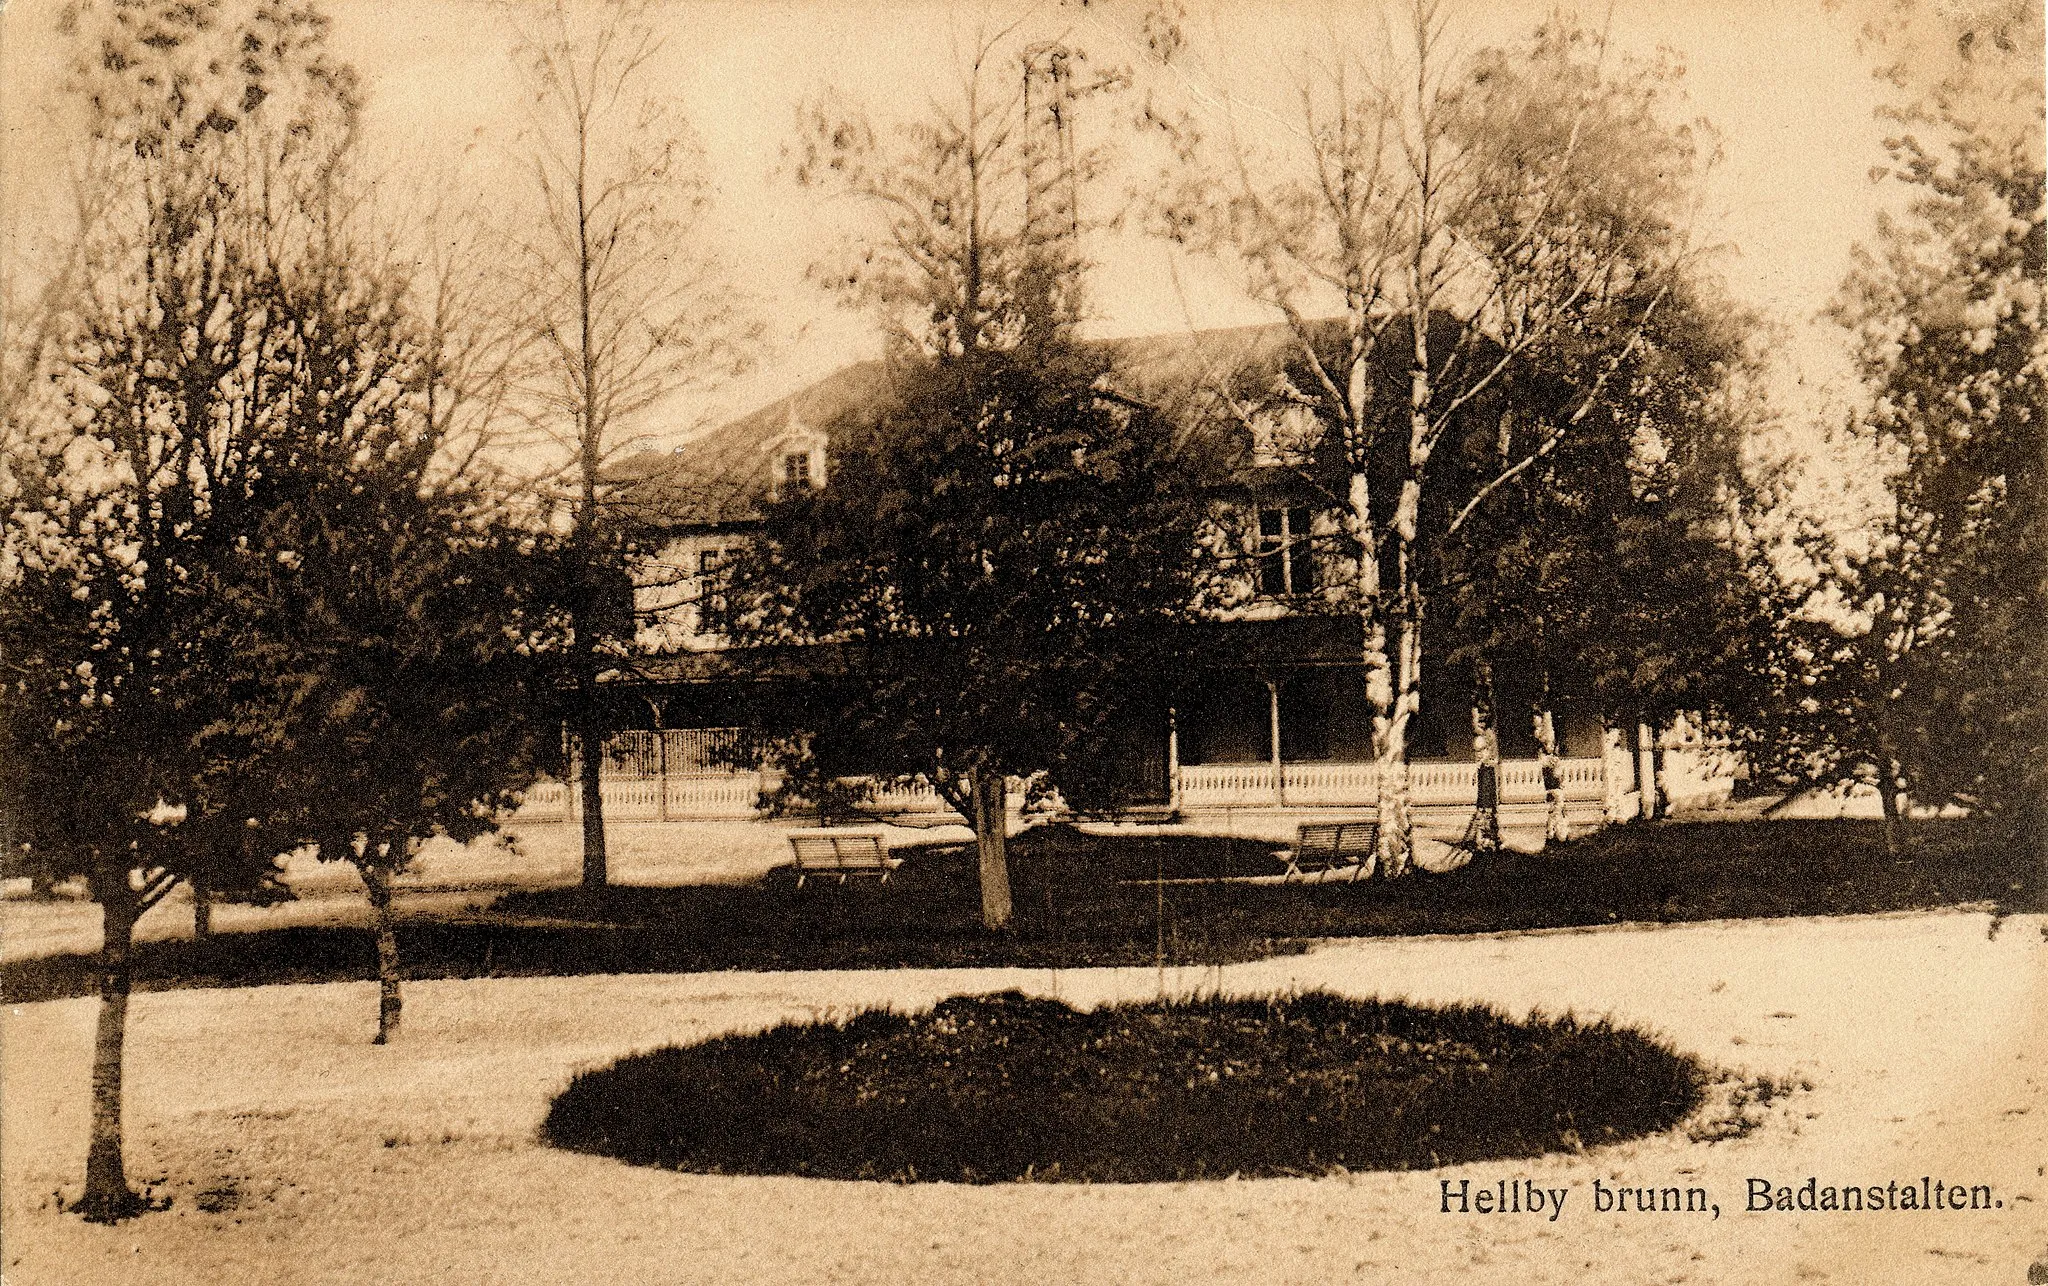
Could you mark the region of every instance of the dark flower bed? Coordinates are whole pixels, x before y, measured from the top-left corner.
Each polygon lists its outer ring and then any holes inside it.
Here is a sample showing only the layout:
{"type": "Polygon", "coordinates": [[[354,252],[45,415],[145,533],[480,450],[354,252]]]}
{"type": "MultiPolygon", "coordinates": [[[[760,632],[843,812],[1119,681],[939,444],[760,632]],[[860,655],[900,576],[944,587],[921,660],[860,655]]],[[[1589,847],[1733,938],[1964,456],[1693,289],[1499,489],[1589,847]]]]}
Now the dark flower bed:
{"type": "Polygon", "coordinates": [[[953,998],[918,1016],[871,1010],[843,1024],[802,1024],[645,1053],[579,1076],[552,1104],[541,1137],[553,1146],[691,1172],[980,1183],[1017,1180],[1142,1182],[1420,1168],[1573,1149],[1670,1129],[1700,1104],[1704,1074],[1697,1062],[1634,1030],[1564,1018],[1513,1022],[1483,1007],[1425,1008],[1314,992],[1282,998],[1133,1003],[1086,1012],[1012,992],[953,998]]]}

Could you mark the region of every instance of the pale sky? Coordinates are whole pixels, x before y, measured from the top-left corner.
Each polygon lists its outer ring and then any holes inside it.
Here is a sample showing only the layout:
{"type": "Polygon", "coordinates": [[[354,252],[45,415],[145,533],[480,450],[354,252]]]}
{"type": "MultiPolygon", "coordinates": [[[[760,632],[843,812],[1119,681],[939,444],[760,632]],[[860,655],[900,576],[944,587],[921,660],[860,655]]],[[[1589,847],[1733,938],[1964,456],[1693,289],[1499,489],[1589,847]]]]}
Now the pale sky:
{"type": "MultiPolygon", "coordinates": [[[[1837,288],[1881,201],[1896,200],[1869,176],[1885,160],[1870,57],[1857,49],[1855,13],[1796,0],[1691,4],[1668,0],[1615,0],[1610,27],[1617,46],[1642,53],[1665,45],[1683,57],[1692,110],[1721,132],[1724,156],[1710,180],[1703,236],[1730,249],[1718,264],[1733,296],[1794,331],[1793,355],[1811,380],[1841,379],[1841,339],[1812,319],[1837,288]]],[[[668,12],[661,73],[684,99],[714,174],[717,220],[738,278],[776,320],[779,338],[754,375],[720,395],[715,413],[740,413],[877,349],[871,329],[802,279],[836,230],[840,216],[777,171],[800,97],[834,85],[885,117],[916,112],[952,76],[952,33],[971,26],[981,7],[914,0],[878,5],[730,1],[676,4],[668,12]]],[[[493,159],[513,151],[523,112],[502,18],[480,3],[331,0],[334,51],[361,71],[369,89],[368,140],[397,190],[474,186],[490,180],[493,159]]],[[[59,0],[14,0],[0,20],[0,122],[6,130],[3,200],[9,220],[31,217],[59,191],[65,141],[42,107],[61,72],[64,50],[51,29],[59,0]]],[[[1133,233],[1099,245],[1092,287],[1100,335],[1138,334],[1260,319],[1212,273],[1133,233]]],[[[1292,54],[1318,29],[1320,9],[1284,0],[1217,5],[1188,0],[1191,33],[1225,47],[1239,77],[1292,54]]],[[[1126,60],[1115,40],[1136,25],[1132,6],[1101,0],[1070,23],[1074,38],[1102,60],[1126,60]]],[[[1550,11],[1547,2],[1470,5],[1471,45],[1513,37],[1550,11]]],[[[703,418],[682,408],[667,419],[677,427],[703,418]]]]}

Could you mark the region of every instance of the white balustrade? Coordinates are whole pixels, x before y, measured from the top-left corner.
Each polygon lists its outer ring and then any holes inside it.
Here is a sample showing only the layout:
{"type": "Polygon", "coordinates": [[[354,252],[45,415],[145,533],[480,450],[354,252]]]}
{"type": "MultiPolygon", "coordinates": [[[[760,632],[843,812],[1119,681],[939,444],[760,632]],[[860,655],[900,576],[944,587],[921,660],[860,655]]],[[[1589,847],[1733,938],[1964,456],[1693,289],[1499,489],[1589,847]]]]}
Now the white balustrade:
{"type": "MultiPolygon", "coordinates": [[[[671,773],[664,786],[662,779],[607,778],[602,785],[607,816],[621,821],[756,816],[761,792],[772,776],[751,772],[671,773]]],[[[1280,806],[1270,763],[1180,765],[1175,806],[1189,810],[1220,808],[1271,808],[1280,806]]],[[[1378,799],[1378,769],[1374,763],[1320,761],[1283,765],[1284,804],[1288,807],[1373,807],[1378,799]]],[[[1471,763],[1419,762],[1409,765],[1410,799],[1416,807],[1439,810],[1470,807],[1476,802],[1478,765],[1471,763]]],[[[1559,768],[1567,802],[1574,806],[1575,823],[1591,804],[1619,819],[1633,814],[1625,791],[1608,797],[1607,764],[1600,758],[1562,759],[1559,768]]],[[[1501,765],[1499,783],[1501,806],[1521,814],[1544,802],[1541,763],[1535,760],[1508,760],[1501,765]]],[[[942,814],[952,810],[930,784],[920,781],[876,789],[864,806],[879,813],[942,814]]],[[[535,783],[525,794],[521,815],[529,820],[566,819],[574,815],[572,787],[552,780],[535,783]]]]}
{"type": "Polygon", "coordinates": [[[1189,808],[1222,807],[1271,806],[1275,801],[1272,767],[1268,762],[1231,764],[1183,765],[1179,769],[1180,806],[1189,808]]]}
{"type": "MultiPolygon", "coordinates": [[[[1371,762],[1303,762],[1282,765],[1285,806],[1370,806],[1378,800],[1378,768],[1371,762]]],[[[1184,808],[1276,806],[1271,764],[1265,763],[1181,765],[1178,804],[1184,808]]],[[[1408,767],[1410,801],[1419,806],[1471,805],[1477,801],[1478,765],[1473,763],[1415,762],[1408,767]]],[[[1535,760],[1513,760],[1502,763],[1498,783],[1502,803],[1541,803],[1545,798],[1541,764],[1535,760]]],[[[1606,787],[1601,758],[1561,760],[1560,774],[1567,801],[1603,801],[1606,787]]]]}
{"type": "Polygon", "coordinates": [[[1376,800],[1378,791],[1378,770],[1376,765],[1368,763],[1313,762],[1282,765],[1287,805],[1348,805],[1376,800]]]}

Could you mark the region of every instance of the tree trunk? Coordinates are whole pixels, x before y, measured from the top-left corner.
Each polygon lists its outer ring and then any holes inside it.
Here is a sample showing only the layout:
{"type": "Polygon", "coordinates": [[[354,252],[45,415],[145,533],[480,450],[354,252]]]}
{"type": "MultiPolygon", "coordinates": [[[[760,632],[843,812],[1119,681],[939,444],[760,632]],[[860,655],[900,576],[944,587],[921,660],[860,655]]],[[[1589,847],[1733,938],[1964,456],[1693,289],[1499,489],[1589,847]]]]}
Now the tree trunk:
{"type": "Polygon", "coordinates": [[[1477,767],[1477,787],[1474,812],[1468,841],[1474,854],[1498,852],[1500,846],[1498,791],[1500,764],[1500,744],[1495,718],[1495,694],[1491,664],[1483,661],[1475,667],[1472,719],[1474,756],[1477,767]]]}
{"type": "MultiPolygon", "coordinates": [[[[1395,558],[1393,694],[1384,714],[1376,717],[1375,741],[1379,768],[1379,832],[1381,873],[1386,879],[1407,875],[1413,860],[1413,825],[1406,727],[1420,708],[1422,673],[1423,596],[1415,574],[1414,554],[1422,493],[1421,466],[1426,456],[1417,454],[1420,438],[1411,440],[1410,472],[1401,487],[1392,522],[1395,558]]],[[[1380,614],[1386,613],[1381,599],[1380,614]]]]}
{"type": "Polygon", "coordinates": [[[1610,715],[1603,713],[1601,717],[1601,771],[1603,824],[1613,825],[1621,820],[1621,795],[1625,793],[1623,786],[1623,774],[1618,770],[1617,759],[1628,754],[1623,732],[1610,715]]]}
{"type": "Polygon", "coordinates": [[[1639,796],[1639,816],[1644,820],[1653,820],[1659,815],[1659,798],[1656,759],[1656,737],[1649,723],[1639,721],[1637,729],[1637,772],[1639,796]]]}
{"type": "Polygon", "coordinates": [[[103,910],[103,939],[99,1007],[92,1064],[90,1137],[84,1193],[75,1209],[89,1221],[111,1223],[141,1212],[147,1204],[126,1182],[123,1148],[123,1065],[126,1019],[131,986],[132,930],[140,910],[138,897],[128,886],[125,869],[95,877],[95,890],[103,910]]]}
{"type": "Polygon", "coordinates": [[[1008,929],[1012,914],[1012,899],[1007,868],[1006,839],[1007,817],[1005,780],[1000,772],[984,768],[976,770],[970,787],[973,798],[973,820],[977,844],[983,920],[986,928],[992,931],[1008,929]]]}
{"type": "Polygon", "coordinates": [[[402,1012],[398,950],[392,906],[391,871],[404,855],[405,839],[391,841],[391,854],[382,860],[378,860],[373,842],[362,872],[371,906],[378,961],[379,997],[377,1029],[373,1044],[386,1045],[399,1028],[402,1012]]]}
{"type": "Polygon", "coordinates": [[[595,694],[587,690],[579,695],[576,732],[582,837],[582,885],[589,889],[604,888],[608,883],[608,861],[602,792],[603,744],[604,728],[596,706],[595,694]]]}
{"type": "Polygon", "coordinates": [[[1663,745],[1663,738],[1660,734],[1653,743],[1653,765],[1652,782],[1658,801],[1657,817],[1669,817],[1671,813],[1670,773],[1667,748],[1663,745]]]}
{"type": "MultiPolygon", "coordinates": [[[[1362,634],[1361,653],[1367,700],[1372,711],[1371,744],[1376,767],[1380,870],[1390,876],[1407,869],[1411,831],[1404,731],[1397,692],[1400,680],[1390,648],[1385,606],[1381,594],[1381,566],[1375,543],[1368,476],[1361,470],[1350,477],[1346,524],[1359,549],[1358,595],[1362,634]]],[[[1354,354],[1350,394],[1354,415],[1364,404],[1363,361],[1354,354]]]]}
{"type": "Polygon", "coordinates": [[[1571,837],[1562,778],[1562,760],[1556,736],[1554,714],[1549,710],[1540,708],[1533,713],[1532,723],[1539,750],[1539,757],[1546,807],[1545,833],[1546,841],[1568,841],[1571,837]]]}
{"type": "MultiPolygon", "coordinates": [[[[1422,629],[1420,592],[1411,575],[1408,547],[1405,541],[1398,546],[1397,570],[1400,581],[1398,627],[1395,655],[1395,696],[1387,716],[1376,719],[1376,746],[1378,765],[1379,831],[1381,873],[1384,878],[1398,878],[1408,874],[1412,866],[1414,842],[1410,769],[1406,729],[1421,705],[1422,629]]],[[[1410,497],[1404,487],[1404,513],[1410,497]]]]}
{"type": "Polygon", "coordinates": [[[213,902],[210,884],[204,876],[194,875],[189,881],[193,898],[193,930],[195,939],[204,940],[210,937],[212,932],[212,912],[213,902]]]}
{"type": "Polygon", "coordinates": [[[1884,756],[1880,765],[1878,782],[1883,820],[1885,848],[1888,855],[1895,858],[1904,852],[1904,823],[1899,786],[1901,774],[1900,765],[1896,759],[1884,756]]]}

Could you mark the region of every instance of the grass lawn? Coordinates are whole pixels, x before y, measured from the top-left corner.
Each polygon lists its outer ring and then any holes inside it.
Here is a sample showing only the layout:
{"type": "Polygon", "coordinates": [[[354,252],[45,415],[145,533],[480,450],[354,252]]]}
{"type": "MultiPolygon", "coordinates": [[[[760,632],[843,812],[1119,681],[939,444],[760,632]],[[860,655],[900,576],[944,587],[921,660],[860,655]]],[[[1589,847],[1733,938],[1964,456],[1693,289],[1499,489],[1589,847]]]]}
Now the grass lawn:
{"type": "MultiPolygon", "coordinates": [[[[1100,834],[1059,827],[1031,830],[1011,841],[1016,920],[1012,932],[995,936],[981,930],[972,847],[943,842],[896,850],[908,860],[891,881],[795,886],[787,868],[741,884],[505,892],[478,913],[446,905],[409,915],[401,929],[401,954],[408,977],[441,978],[715,970],[986,966],[1218,964],[1289,953],[1318,938],[1483,933],[1547,927],[1851,914],[1982,904],[2005,914],[2043,909],[2040,855],[1988,842],[1964,823],[1928,822],[1916,825],[1908,854],[1887,858],[1878,823],[1828,820],[1684,823],[1612,828],[1534,855],[1505,853],[1447,874],[1356,884],[1148,883],[1277,871],[1269,843],[1207,836],[1100,834]]],[[[374,968],[372,940],[362,928],[303,926],[138,944],[135,973],[140,990],[363,978],[374,968]]],[[[6,963],[0,981],[12,1002],[88,994],[96,987],[94,955],[70,953],[6,963]]]]}
{"type": "Polygon", "coordinates": [[[1059,1001],[1011,992],[950,998],[922,1014],[871,1009],[842,1022],[785,1024],[764,1032],[645,1052],[578,1076],[553,1103],[540,1137],[554,1146],[688,1172],[981,1183],[1023,1180],[1130,1183],[1408,1169],[1576,1150],[1669,1129],[1699,1106],[1706,1077],[1698,1062],[1633,1029],[1569,1018],[1515,1022],[1481,1006],[1424,1007],[1315,991],[1278,997],[1157,999],[1078,1011],[1059,1001]]]}

